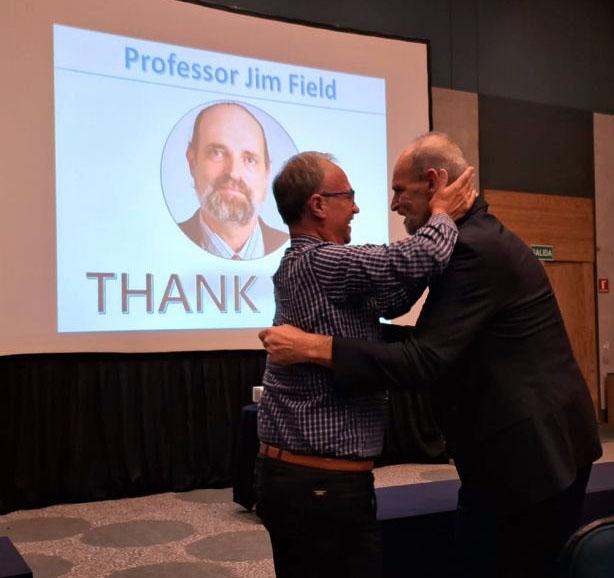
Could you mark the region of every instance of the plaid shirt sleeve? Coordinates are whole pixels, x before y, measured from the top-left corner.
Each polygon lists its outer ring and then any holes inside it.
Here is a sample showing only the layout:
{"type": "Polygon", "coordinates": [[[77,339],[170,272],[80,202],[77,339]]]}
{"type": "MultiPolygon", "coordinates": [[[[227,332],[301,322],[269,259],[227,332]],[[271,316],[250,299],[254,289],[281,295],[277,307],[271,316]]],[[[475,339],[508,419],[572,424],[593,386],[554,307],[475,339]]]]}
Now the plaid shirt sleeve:
{"type": "Polygon", "coordinates": [[[343,302],[354,296],[369,294],[375,296],[383,316],[393,317],[402,312],[397,310],[403,302],[406,311],[408,299],[413,303],[420,295],[431,277],[442,272],[449,262],[458,235],[458,231],[453,221],[444,213],[433,217],[411,237],[388,245],[345,246],[332,244],[320,249],[313,259],[313,267],[322,287],[333,302],[343,302]]]}
{"type": "Polygon", "coordinates": [[[400,284],[397,290],[391,290],[383,292],[379,292],[374,295],[374,308],[378,315],[386,319],[393,319],[408,312],[418,300],[428,285],[426,281],[410,286],[400,284]]]}

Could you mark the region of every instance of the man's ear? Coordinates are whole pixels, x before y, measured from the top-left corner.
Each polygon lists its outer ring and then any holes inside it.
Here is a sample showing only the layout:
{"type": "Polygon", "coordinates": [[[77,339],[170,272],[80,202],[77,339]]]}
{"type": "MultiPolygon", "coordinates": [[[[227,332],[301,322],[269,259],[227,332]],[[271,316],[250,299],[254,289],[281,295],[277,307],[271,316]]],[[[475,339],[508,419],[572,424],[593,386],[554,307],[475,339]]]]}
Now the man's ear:
{"type": "Polygon", "coordinates": [[[425,177],[428,182],[429,186],[428,192],[429,198],[437,191],[445,187],[448,183],[448,173],[446,169],[439,169],[431,168],[426,170],[425,177]]]}
{"type": "Polygon", "coordinates": [[[326,202],[324,198],[320,195],[316,193],[311,196],[308,201],[308,208],[310,212],[315,218],[320,219],[324,219],[326,215],[326,202]]]}

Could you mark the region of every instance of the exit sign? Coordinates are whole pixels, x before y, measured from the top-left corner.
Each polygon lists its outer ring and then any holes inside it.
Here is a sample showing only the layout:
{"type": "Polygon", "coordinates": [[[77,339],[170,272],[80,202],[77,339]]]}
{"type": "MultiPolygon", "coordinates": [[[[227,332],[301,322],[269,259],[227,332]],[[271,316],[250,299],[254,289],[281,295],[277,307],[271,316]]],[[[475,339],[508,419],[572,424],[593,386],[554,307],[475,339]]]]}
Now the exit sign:
{"type": "Polygon", "coordinates": [[[554,247],[549,245],[532,245],[531,249],[534,254],[539,260],[546,261],[554,261],[554,247]]]}
{"type": "Polygon", "coordinates": [[[609,293],[609,280],[606,278],[601,278],[599,279],[598,280],[598,289],[599,293],[609,293]]]}

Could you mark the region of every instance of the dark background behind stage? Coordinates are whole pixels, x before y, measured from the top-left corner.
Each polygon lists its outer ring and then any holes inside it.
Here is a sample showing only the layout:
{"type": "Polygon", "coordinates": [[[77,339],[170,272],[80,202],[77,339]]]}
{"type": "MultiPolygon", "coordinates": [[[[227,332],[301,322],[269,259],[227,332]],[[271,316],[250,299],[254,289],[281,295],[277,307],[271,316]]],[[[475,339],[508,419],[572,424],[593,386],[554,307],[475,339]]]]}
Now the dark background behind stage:
{"type": "MultiPolygon", "coordinates": [[[[232,451],[242,406],[251,401],[251,387],[258,384],[264,367],[264,353],[257,351],[217,351],[149,354],[49,354],[0,357],[0,513],[65,501],[80,501],[229,484],[231,475],[232,451]]],[[[501,0],[352,0],[300,3],[277,0],[237,0],[207,4],[230,6],[272,16],[374,32],[429,40],[432,87],[477,95],[479,119],[480,187],[594,198],[593,113],[614,114],[614,3],[610,0],[557,1],[501,0]],[[563,167],[574,167],[563,175],[563,167]]],[[[437,460],[443,455],[426,393],[394,394],[391,405],[392,419],[382,463],[437,460]]]]}

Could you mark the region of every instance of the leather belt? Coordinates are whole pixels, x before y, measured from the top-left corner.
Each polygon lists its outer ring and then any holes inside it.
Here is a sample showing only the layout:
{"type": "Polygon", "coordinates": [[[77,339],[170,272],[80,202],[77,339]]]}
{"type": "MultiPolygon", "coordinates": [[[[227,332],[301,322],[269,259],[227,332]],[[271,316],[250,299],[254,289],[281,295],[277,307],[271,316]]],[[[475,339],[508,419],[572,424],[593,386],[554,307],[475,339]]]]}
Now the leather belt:
{"type": "Polygon", "coordinates": [[[265,457],[297,465],[318,469],[354,472],[364,472],[372,470],[374,464],[373,460],[354,460],[310,455],[298,454],[260,442],[259,449],[259,455],[265,457]]]}

